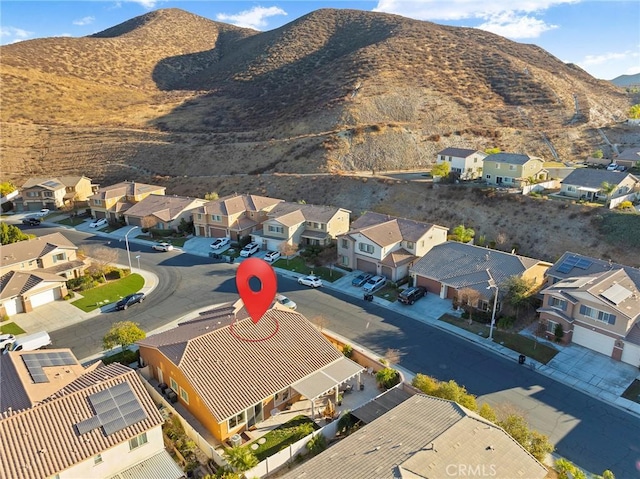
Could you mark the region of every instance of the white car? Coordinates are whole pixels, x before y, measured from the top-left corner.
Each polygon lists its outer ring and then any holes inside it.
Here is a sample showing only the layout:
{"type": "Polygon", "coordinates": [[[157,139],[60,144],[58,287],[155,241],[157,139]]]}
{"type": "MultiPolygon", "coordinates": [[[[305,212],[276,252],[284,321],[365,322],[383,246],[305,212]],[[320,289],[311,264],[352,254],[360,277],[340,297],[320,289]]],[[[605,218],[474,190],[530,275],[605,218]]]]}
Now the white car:
{"type": "Polygon", "coordinates": [[[38,213],[35,214],[40,217],[44,217],[48,215],[50,212],[50,210],[46,208],[42,208],[38,213]]]}
{"type": "Polygon", "coordinates": [[[277,251],[269,251],[265,256],[265,261],[272,263],[279,259],[281,257],[281,253],[277,251]]]}
{"type": "Polygon", "coordinates": [[[314,288],[321,287],[322,285],[322,280],[318,277],[314,275],[307,275],[309,276],[302,277],[298,279],[298,283],[302,285],[305,285],[314,288]]]}
{"type": "Polygon", "coordinates": [[[210,247],[214,249],[218,249],[223,247],[229,244],[230,240],[229,238],[223,237],[224,238],[219,238],[215,239],[213,243],[211,243],[210,247]]]}
{"type": "Polygon", "coordinates": [[[277,294],[275,300],[279,303],[288,308],[292,310],[296,310],[297,308],[297,304],[285,296],[281,294],[277,294]]]}
{"type": "Polygon", "coordinates": [[[386,278],[382,276],[374,276],[365,283],[363,287],[363,291],[367,293],[372,293],[378,290],[383,287],[386,283],[386,278]]]}
{"type": "Polygon", "coordinates": [[[165,252],[173,250],[175,248],[169,243],[165,242],[161,242],[153,245],[152,248],[153,249],[157,251],[161,251],[165,252]]]}
{"type": "Polygon", "coordinates": [[[615,163],[612,163],[607,166],[606,170],[611,171],[615,171],[618,167],[619,166],[615,163]]]}
{"type": "Polygon", "coordinates": [[[10,334],[0,334],[0,351],[11,346],[15,341],[16,339],[14,335],[10,334]]]}
{"type": "Polygon", "coordinates": [[[100,219],[96,219],[92,222],[91,222],[89,226],[92,228],[99,228],[107,225],[108,224],[108,220],[105,218],[98,218],[100,219]]]}
{"type": "Polygon", "coordinates": [[[256,242],[252,242],[248,244],[240,251],[240,256],[243,257],[248,257],[252,255],[258,251],[259,250],[259,246],[256,242]]]}

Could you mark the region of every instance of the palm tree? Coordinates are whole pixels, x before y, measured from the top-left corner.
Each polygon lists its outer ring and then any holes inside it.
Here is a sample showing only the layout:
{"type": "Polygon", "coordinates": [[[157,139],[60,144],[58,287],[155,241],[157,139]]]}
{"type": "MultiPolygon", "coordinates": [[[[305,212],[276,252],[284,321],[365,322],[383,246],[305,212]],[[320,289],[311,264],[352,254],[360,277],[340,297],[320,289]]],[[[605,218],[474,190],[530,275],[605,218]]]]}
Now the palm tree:
{"type": "Polygon", "coordinates": [[[458,241],[463,243],[467,243],[471,241],[475,235],[475,231],[471,228],[467,228],[463,225],[458,225],[452,231],[453,235],[458,241]]]}
{"type": "Polygon", "coordinates": [[[606,194],[606,195],[608,199],[612,193],[616,190],[618,186],[616,184],[612,184],[605,181],[600,186],[601,191],[606,194]]]}
{"type": "Polygon", "coordinates": [[[224,458],[235,471],[242,472],[246,471],[256,466],[259,461],[252,451],[246,447],[240,446],[226,449],[224,453],[224,458]]]}

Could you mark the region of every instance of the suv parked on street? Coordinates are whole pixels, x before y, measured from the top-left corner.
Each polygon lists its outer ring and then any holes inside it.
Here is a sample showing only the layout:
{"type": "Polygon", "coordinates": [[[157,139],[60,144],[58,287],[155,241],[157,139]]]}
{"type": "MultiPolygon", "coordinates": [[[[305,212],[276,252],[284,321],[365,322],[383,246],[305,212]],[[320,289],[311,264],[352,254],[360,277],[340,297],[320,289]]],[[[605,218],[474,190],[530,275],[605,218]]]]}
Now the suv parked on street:
{"type": "Polygon", "coordinates": [[[362,290],[366,293],[373,293],[383,287],[386,283],[386,278],[382,276],[376,276],[371,277],[364,285],[362,290]]]}
{"type": "Polygon", "coordinates": [[[410,287],[401,292],[398,296],[398,301],[402,303],[407,304],[413,305],[416,301],[426,295],[426,289],[422,287],[419,286],[415,287],[410,287]]]}

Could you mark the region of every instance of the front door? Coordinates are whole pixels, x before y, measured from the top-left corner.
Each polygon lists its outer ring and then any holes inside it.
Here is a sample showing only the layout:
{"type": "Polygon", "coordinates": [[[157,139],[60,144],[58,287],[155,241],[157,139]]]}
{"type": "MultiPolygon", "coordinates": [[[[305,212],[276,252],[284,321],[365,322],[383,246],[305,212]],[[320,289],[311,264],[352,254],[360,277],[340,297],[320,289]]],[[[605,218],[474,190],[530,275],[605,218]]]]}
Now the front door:
{"type": "Polygon", "coordinates": [[[250,427],[257,423],[263,422],[263,407],[262,402],[260,402],[256,404],[251,408],[247,409],[247,427],[250,427]]]}

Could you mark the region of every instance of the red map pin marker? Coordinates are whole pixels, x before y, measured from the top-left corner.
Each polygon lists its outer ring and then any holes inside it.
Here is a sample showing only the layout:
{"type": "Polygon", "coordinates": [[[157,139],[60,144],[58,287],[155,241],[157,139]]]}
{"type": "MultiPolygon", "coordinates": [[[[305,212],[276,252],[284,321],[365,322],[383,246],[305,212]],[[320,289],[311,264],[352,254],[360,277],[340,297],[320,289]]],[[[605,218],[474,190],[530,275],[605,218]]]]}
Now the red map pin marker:
{"type": "Polygon", "coordinates": [[[241,263],[237,270],[236,277],[236,285],[240,296],[254,324],[258,322],[272,303],[277,290],[277,277],[272,267],[264,260],[257,258],[248,258],[241,263]],[[252,277],[258,278],[261,283],[261,290],[255,291],[251,289],[249,282],[252,277]]]}

